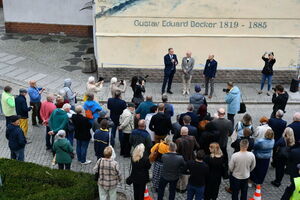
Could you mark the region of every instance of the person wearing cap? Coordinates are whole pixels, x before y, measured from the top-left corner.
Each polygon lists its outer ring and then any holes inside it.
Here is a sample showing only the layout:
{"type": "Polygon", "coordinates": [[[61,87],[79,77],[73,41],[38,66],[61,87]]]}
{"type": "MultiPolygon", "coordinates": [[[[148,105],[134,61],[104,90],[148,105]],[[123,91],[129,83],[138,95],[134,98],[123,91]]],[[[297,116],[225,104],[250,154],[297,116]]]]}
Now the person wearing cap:
{"type": "Polygon", "coordinates": [[[123,112],[120,117],[120,124],[118,128],[119,130],[119,137],[121,148],[120,155],[122,155],[125,157],[130,157],[130,153],[131,147],[129,141],[130,135],[132,131],[134,128],[134,118],[135,104],[133,103],[129,103],[128,102],[127,107],[123,112]]]}
{"type": "Polygon", "coordinates": [[[183,57],[181,67],[182,67],[182,71],[183,89],[183,95],[189,95],[190,91],[190,87],[192,78],[192,73],[195,61],[194,58],[191,57],[192,53],[191,51],[187,51],[186,53],[186,57],[183,57]]]}
{"type": "Polygon", "coordinates": [[[201,89],[200,85],[198,84],[196,84],[195,87],[195,93],[191,95],[189,99],[189,103],[193,105],[194,107],[193,113],[198,114],[198,111],[201,105],[203,105],[203,104],[207,106],[206,98],[200,93],[201,89]]]}
{"type": "Polygon", "coordinates": [[[3,94],[2,92],[1,99],[2,111],[6,119],[6,126],[8,126],[10,124],[11,120],[10,121],[11,116],[17,115],[16,114],[15,105],[15,99],[13,95],[10,93],[12,92],[12,88],[9,86],[5,86],[4,89],[3,94]]]}
{"type": "Polygon", "coordinates": [[[20,128],[22,129],[25,136],[26,137],[27,137],[28,129],[28,112],[31,111],[32,107],[28,107],[26,99],[27,91],[26,89],[20,89],[19,91],[19,95],[15,98],[16,110],[17,115],[21,116],[20,117],[20,128]]]}
{"type": "Polygon", "coordinates": [[[25,146],[27,142],[23,132],[19,125],[20,125],[20,117],[15,115],[14,115],[10,117],[10,124],[8,124],[6,131],[6,137],[8,140],[8,145],[10,149],[11,153],[11,159],[15,159],[20,161],[24,161],[24,154],[25,146]]]}
{"type": "Polygon", "coordinates": [[[205,67],[203,72],[203,76],[205,79],[205,95],[208,95],[208,87],[210,82],[210,89],[209,98],[213,98],[212,97],[214,90],[214,80],[216,75],[217,69],[217,62],[218,61],[214,60],[214,55],[209,55],[207,60],[206,61],[205,67]]]}
{"type": "Polygon", "coordinates": [[[30,86],[28,89],[28,93],[30,97],[30,104],[33,108],[32,111],[32,124],[33,126],[37,125],[37,123],[36,119],[38,118],[39,124],[43,124],[41,123],[43,122],[40,116],[41,99],[41,95],[45,89],[46,88],[43,88],[37,87],[36,81],[34,80],[32,80],[28,82],[30,86]]]}
{"type": "Polygon", "coordinates": [[[57,137],[57,139],[53,145],[53,150],[55,153],[56,161],[58,164],[58,168],[61,170],[65,170],[63,169],[70,170],[72,161],[71,155],[69,155],[73,152],[73,148],[70,143],[65,137],[66,137],[66,132],[63,130],[59,130],[56,135],[57,137]]]}

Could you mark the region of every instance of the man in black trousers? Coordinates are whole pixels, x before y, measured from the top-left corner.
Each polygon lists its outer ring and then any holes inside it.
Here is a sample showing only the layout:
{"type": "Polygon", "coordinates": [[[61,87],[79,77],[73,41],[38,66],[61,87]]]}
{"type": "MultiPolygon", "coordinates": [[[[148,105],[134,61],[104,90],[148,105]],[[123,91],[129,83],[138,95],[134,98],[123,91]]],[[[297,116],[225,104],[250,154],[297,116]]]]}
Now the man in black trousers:
{"type": "Polygon", "coordinates": [[[164,71],[164,79],[162,87],[162,94],[166,93],[165,92],[165,88],[168,81],[167,92],[167,93],[172,94],[174,93],[171,91],[171,87],[173,78],[176,71],[176,66],[178,63],[177,57],[175,53],[174,55],[174,51],[173,48],[169,48],[168,51],[168,55],[167,53],[164,57],[164,62],[165,66],[164,71]]]}

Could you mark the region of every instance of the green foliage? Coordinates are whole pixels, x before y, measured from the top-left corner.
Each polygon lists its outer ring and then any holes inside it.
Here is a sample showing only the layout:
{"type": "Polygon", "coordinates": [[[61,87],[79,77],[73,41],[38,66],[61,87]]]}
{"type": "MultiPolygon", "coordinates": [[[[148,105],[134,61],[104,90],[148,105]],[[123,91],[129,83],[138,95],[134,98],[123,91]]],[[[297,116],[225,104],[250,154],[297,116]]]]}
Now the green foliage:
{"type": "Polygon", "coordinates": [[[3,179],[4,176],[4,186],[0,188],[0,200],[94,200],[97,193],[97,185],[93,178],[93,176],[89,174],[63,170],[52,169],[35,164],[6,159],[0,159],[0,174],[3,179]]]}

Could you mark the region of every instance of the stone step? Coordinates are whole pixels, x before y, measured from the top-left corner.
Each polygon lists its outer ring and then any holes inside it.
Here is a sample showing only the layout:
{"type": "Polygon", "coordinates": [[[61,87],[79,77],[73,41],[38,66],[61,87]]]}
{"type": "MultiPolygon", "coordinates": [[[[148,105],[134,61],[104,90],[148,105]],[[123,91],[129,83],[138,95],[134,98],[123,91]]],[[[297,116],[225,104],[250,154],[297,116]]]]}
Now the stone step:
{"type": "Polygon", "coordinates": [[[21,57],[17,57],[17,58],[10,60],[5,63],[10,64],[12,65],[22,61],[26,59],[26,58],[21,57]]]}

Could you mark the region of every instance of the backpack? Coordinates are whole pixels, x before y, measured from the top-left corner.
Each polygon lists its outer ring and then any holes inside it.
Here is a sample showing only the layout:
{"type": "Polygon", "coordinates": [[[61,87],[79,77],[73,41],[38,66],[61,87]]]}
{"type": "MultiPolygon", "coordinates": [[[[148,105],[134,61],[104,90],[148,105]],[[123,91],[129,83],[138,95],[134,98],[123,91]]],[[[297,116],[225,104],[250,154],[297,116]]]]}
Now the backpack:
{"type": "Polygon", "coordinates": [[[85,116],[89,119],[93,119],[93,112],[87,107],[89,109],[85,110],[85,116]]]}

